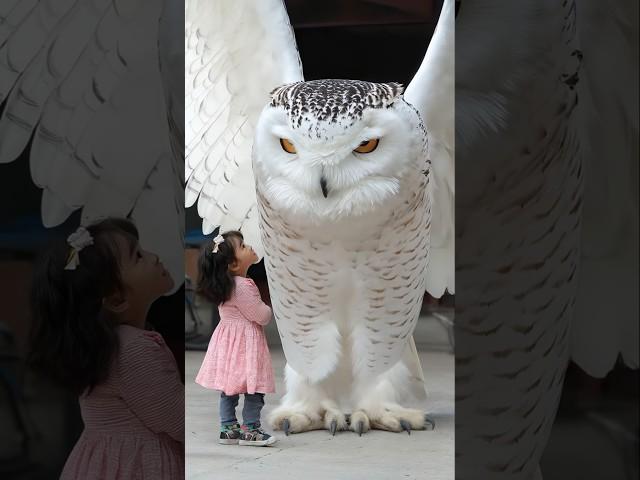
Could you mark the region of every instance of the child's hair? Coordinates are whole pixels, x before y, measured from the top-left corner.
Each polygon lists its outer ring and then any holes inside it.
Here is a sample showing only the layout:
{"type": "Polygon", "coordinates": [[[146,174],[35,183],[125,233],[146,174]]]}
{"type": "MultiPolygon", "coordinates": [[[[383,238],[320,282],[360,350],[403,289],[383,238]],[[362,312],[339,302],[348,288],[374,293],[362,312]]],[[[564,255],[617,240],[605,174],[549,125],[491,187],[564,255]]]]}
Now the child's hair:
{"type": "Polygon", "coordinates": [[[204,295],[211,300],[214,304],[219,305],[229,300],[235,287],[235,283],[233,277],[229,271],[229,266],[236,260],[235,249],[244,239],[243,235],[238,231],[228,231],[222,234],[224,241],[218,245],[218,251],[213,253],[214,242],[208,241],[201,249],[199,259],[198,292],[204,295]]]}
{"type": "Polygon", "coordinates": [[[115,323],[103,306],[103,299],[111,294],[124,292],[125,288],[121,276],[121,257],[116,236],[122,237],[132,250],[138,242],[138,230],[128,219],[109,218],[86,227],[93,238],[93,244],[85,247],[78,253],[79,263],[75,270],[64,270],[72,248],[67,242],[61,240],[46,253],[36,267],[31,294],[32,322],[29,362],[33,367],[47,374],[60,383],[79,392],[92,388],[106,379],[110,366],[119,346],[115,323]]]}

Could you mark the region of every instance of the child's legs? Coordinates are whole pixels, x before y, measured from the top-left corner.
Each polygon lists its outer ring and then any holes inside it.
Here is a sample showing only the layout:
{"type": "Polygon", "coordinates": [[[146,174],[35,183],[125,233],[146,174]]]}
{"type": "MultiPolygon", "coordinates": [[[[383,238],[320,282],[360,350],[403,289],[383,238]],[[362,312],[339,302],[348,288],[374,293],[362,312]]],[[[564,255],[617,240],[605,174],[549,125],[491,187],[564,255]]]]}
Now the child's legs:
{"type": "Polygon", "coordinates": [[[221,391],[219,411],[220,409],[221,426],[230,425],[238,423],[236,415],[236,408],[238,404],[239,400],[239,395],[234,395],[228,396],[223,392],[221,391]]]}
{"type": "Polygon", "coordinates": [[[260,393],[250,394],[246,393],[248,394],[244,394],[243,421],[245,425],[260,423],[260,419],[261,411],[264,405],[264,394],[260,393]]]}

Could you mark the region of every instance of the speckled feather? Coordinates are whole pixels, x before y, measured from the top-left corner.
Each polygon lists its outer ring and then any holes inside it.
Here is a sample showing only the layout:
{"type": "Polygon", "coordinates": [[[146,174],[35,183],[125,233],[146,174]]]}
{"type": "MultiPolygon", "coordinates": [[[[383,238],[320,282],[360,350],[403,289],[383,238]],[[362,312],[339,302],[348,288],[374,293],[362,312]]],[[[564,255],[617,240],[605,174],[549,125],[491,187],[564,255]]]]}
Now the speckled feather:
{"type": "MultiPolygon", "coordinates": [[[[365,108],[389,108],[403,91],[402,85],[395,83],[386,83],[382,84],[362,81],[348,80],[324,79],[305,82],[299,82],[278,87],[271,92],[272,99],[270,103],[271,107],[283,107],[286,111],[290,120],[290,126],[295,129],[301,127],[303,123],[338,123],[348,128],[361,118],[365,108]]],[[[316,137],[321,135],[316,131],[316,137]]]]}
{"type": "Polygon", "coordinates": [[[323,124],[339,124],[347,131],[362,115],[366,108],[391,108],[395,105],[414,113],[417,155],[402,180],[399,197],[385,207],[363,218],[349,218],[325,227],[327,231],[352,229],[358,233],[357,239],[331,238],[323,238],[313,227],[307,228],[289,220],[287,212],[279,212],[268,202],[262,170],[254,166],[264,249],[269,253],[265,259],[274,311],[288,362],[294,369],[315,380],[320,380],[330,374],[343,355],[348,353],[355,361],[357,371],[365,377],[378,375],[388,370],[399,361],[415,328],[425,288],[425,275],[429,254],[430,210],[428,189],[430,166],[426,155],[427,135],[416,111],[400,97],[401,87],[397,84],[375,84],[367,82],[340,80],[324,80],[287,85],[274,91],[273,108],[284,106],[290,125],[298,125],[301,118],[318,128],[318,133],[324,134],[323,124]],[[325,115],[324,120],[315,120],[314,114],[325,115]],[[346,111],[358,112],[351,117],[346,111]],[[322,108],[325,100],[328,108],[322,108]]]}

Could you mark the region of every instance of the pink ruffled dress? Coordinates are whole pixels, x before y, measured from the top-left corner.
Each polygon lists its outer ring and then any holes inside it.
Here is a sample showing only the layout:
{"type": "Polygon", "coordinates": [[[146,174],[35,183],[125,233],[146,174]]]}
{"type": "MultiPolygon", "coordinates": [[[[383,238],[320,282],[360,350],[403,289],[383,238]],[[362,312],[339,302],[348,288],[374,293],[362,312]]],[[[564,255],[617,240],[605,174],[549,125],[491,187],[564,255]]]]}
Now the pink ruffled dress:
{"type": "Polygon", "coordinates": [[[271,308],[262,301],[258,289],[252,279],[235,276],[235,288],[231,298],[219,306],[220,321],[211,338],[207,352],[195,381],[204,387],[222,391],[227,395],[233,395],[241,393],[275,393],[275,383],[271,360],[263,327],[271,321],[272,315],[271,308]]]}
{"type": "Polygon", "coordinates": [[[85,429],[68,458],[60,478],[64,480],[76,479],[127,480],[131,479],[170,480],[184,478],[184,389],[172,354],[165,344],[160,334],[128,326],[119,326],[120,349],[107,380],[94,388],[91,393],[80,396],[80,403],[85,429]]]}

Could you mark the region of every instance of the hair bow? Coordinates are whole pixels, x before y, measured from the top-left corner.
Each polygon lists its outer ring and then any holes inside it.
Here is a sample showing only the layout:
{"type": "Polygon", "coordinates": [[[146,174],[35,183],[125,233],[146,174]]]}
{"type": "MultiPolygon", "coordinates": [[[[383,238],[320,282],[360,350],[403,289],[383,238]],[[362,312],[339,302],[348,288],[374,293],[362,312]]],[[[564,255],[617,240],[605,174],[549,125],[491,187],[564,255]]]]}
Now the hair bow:
{"type": "Polygon", "coordinates": [[[219,245],[225,241],[222,235],[217,235],[213,240],[214,245],[212,249],[212,253],[217,253],[219,249],[219,245]]]}
{"type": "Polygon", "coordinates": [[[68,258],[64,270],[75,270],[79,264],[79,252],[85,247],[93,244],[93,238],[90,233],[86,228],[81,226],[72,234],[67,238],[67,242],[72,248],[68,258]]]}

